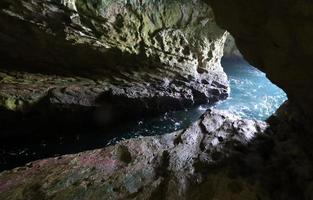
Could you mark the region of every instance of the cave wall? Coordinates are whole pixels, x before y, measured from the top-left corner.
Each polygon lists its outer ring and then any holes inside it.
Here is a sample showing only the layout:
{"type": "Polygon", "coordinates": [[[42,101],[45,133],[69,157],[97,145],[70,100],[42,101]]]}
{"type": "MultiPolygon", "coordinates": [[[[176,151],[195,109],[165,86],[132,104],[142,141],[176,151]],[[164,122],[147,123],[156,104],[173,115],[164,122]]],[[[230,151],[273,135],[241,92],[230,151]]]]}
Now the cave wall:
{"type": "Polygon", "coordinates": [[[95,68],[116,68],[121,65],[131,68],[141,66],[148,67],[169,68],[164,73],[172,71],[185,75],[195,76],[196,72],[221,69],[218,61],[223,54],[222,49],[227,34],[216,25],[211,8],[201,1],[195,1],[191,2],[182,0],[168,1],[120,1],[116,0],[94,1],[79,0],[75,1],[63,1],[58,0],[50,1],[33,1],[2,1],[1,6],[1,24],[2,28],[0,40],[3,45],[1,49],[2,62],[20,61],[21,68],[36,68],[48,67],[61,70],[69,68],[73,73],[80,68],[91,70],[95,68]]]}
{"type": "Polygon", "coordinates": [[[304,0],[298,1],[279,0],[273,1],[255,0],[251,1],[237,0],[206,0],[212,6],[215,13],[218,24],[230,32],[236,40],[237,45],[244,57],[253,65],[257,67],[266,73],[269,79],[283,89],[287,94],[290,102],[296,109],[299,113],[300,118],[294,119],[305,125],[308,131],[311,131],[310,127],[313,120],[312,108],[313,96],[312,89],[313,81],[312,77],[313,73],[312,65],[313,47],[310,41],[313,34],[312,22],[313,14],[313,2],[304,0]]]}
{"type": "Polygon", "coordinates": [[[88,107],[97,106],[102,103],[103,99],[122,105],[125,109],[133,107],[136,111],[148,108],[156,110],[166,110],[176,106],[180,108],[197,103],[214,102],[226,98],[229,92],[227,78],[220,64],[220,60],[223,54],[223,47],[227,33],[216,25],[212,9],[206,4],[199,0],[190,2],[185,0],[166,1],[136,1],[104,0],[100,1],[74,0],[5,0],[0,2],[0,71],[1,69],[0,107],[10,110],[23,110],[42,101],[46,104],[79,106],[88,107]]]}
{"type": "Polygon", "coordinates": [[[236,45],[235,39],[234,39],[232,35],[229,34],[227,37],[226,42],[225,40],[224,51],[223,56],[226,58],[241,58],[242,56],[242,55],[238,49],[236,45]]]}
{"type": "MultiPolygon", "coordinates": [[[[300,122],[308,128],[312,120],[311,107],[311,56],[310,35],[311,3],[307,1],[278,1],[209,0],[216,14],[218,23],[233,34],[242,53],[252,64],[267,73],[268,77],[288,93],[290,101],[278,110],[279,118],[273,116],[270,120],[270,127],[264,122],[252,120],[243,120],[226,112],[209,110],[200,119],[187,129],[160,136],[134,138],[106,148],[32,162],[23,167],[0,173],[0,199],[98,199],[104,196],[108,198],[187,199],[246,199],[261,200],[312,199],[312,137],[302,133],[302,128],[295,123],[300,122]]],[[[35,64],[45,72],[52,62],[60,70],[67,69],[70,73],[65,76],[16,72],[10,70],[1,72],[1,95],[11,94],[10,98],[16,97],[40,95],[49,87],[54,88],[48,91],[50,102],[62,102],[66,104],[81,104],[87,107],[91,105],[89,100],[102,93],[110,84],[99,84],[108,81],[102,75],[97,77],[90,66],[98,66],[106,70],[110,65],[103,66],[101,61],[103,54],[118,56],[122,62],[112,61],[114,68],[122,64],[134,63],[133,56],[139,53],[139,59],[151,54],[142,56],[140,48],[129,46],[127,39],[136,40],[136,35],[128,34],[126,40],[119,38],[107,44],[115,49],[111,55],[101,45],[106,43],[95,36],[92,27],[95,19],[103,20],[102,7],[106,7],[110,1],[95,1],[91,5],[86,1],[77,1],[85,4],[74,4],[75,1],[37,1],[11,1],[5,0],[0,2],[2,30],[0,36],[4,42],[7,51],[2,50],[5,60],[17,60],[28,65],[20,68],[28,71],[35,64]],[[78,68],[88,66],[93,79],[71,76],[78,68]],[[55,60],[41,55],[60,55],[60,59],[55,60]],[[79,26],[88,19],[92,19],[85,30],[85,26],[79,26]],[[124,49],[113,46],[121,42],[124,49]],[[86,61],[92,61],[91,65],[86,65],[86,61]],[[71,58],[77,58],[75,63],[71,58]]],[[[140,94],[148,85],[144,84],[133,87],[116,88],[115,93],[128,91],[121,102],[125,103],[129,99],[153,94],[177,87],[163,87],[161,83],[156,82],[160,89],[151,88],[140,94]]],[[[109,76],[116,75],[116,85],[135,83],[126,79],[132,77],[141,81],[147,81],[122,70],[123,77],[109,71],[109,76]]],[[[16,108],[15,100],[6,101],[6,107],[16,108]]],[[[164,93],[158,96],[179,94],[184,90],[178,90],[177,93],[164,93]]],[[[155,71],[142,71],[147,74],[155,76],[155,71]]],[[[192,79],[178,79],[187,83],[192,83],[192,79]]],[[[115,35],[116,28],[112,28],[110,34],[115,35]]],[[[193,82],[195,86],[201,86],[201,82],[193,82]]],[[[130,1],[135,4],[148,1],[130,1]]],[[[111,8],[124,8],[123,4],[111,8]]],[[[195,1],[191,1],[188,7],[193,6],[195,1]]],[[[204,72],[196,70],[198,75],[204,72]]],[[[191,85],[179,85],[186,88],[191,85]]],[[[151,44],[148,39],[144,44],[151,44]]],[[[165,1],[149,1],[156,3],[165,1]]]]}

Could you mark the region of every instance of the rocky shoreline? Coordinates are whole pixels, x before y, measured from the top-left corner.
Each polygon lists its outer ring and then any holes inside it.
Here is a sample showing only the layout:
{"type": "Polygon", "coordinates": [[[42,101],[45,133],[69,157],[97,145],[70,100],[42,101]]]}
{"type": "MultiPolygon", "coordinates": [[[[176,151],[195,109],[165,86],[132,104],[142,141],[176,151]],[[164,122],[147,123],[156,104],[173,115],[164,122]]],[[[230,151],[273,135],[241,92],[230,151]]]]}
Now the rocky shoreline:
{"type": "Polygon", "coordinates": [[[310,156],[311,150],[308,145],[312,141],[310,135],[303,133],[297,134],[302,127],[297,109],[287,102],[266,122],[242,119],[226,112],[210,109],[197,121],[187,129],[163,135],[129,139],[105,148],[31,162],[24,166],[0,173],[0,199],[102,199],[209,199],[249,199],[253,200],[262,199],[303,199],[308,198],[312,195],[311,184],[313,162],[310,156]]]}
{"type": "Polygon", "coordinates": [[[132,118],[186,108],[195,105],[209,102],[214,103],[227,98],[229,93],[229,83],[220,63],[227,33],[216,25],[211,8],[200,0],[194,1],[143,2],[103,1],[93,4],[87,1],[13,0],[5,0],[0,5],[0,24],[3,28],[0,32],[0,107],[1,118],[5,122],[0,124],[0,137],[16,137],[17,132],[7,130],[20,124],[21,129],[39,125],[50,127],[50,122],[54,121],[56,126],[63,126],[62,122],[66,121],[73,126],[88,123],[105,127],[132,118]],[[165,2],[171,6],[164,6],[165,2]]]}
{"type": "MultiPolygon", "coordinates": [[[[213,168],[229,158],[245,149],[255,138],[263,135],[267,127],[265,122],[241,119],[226,112],[214,110],[208,110],[200,119],[187,129],[160,136],[145,137],[123,141],[115,145],[102,149],[90,151],[32,162],[21,168],[17,168],[11,171],[5,171],[0,174],[0,199],[17,199],[21,198],[36,199],[99,199],[99,197],[106,199],[156,199],[160,198],[169,199],[177,199],[197,193],[191,189],[210,181],[206,175],[212,173],[213,168]]],[[[246,188],[233,194],[242,197],[251,192],[246,188]]],[[[220,184],[231,184],[231,178],[223,177],[225,182],[220,184]]],[[[221,197],[226,194],[216,191],[215,197],[221,197]]],[[[213,176],[211,181],[220,177],[213,176]]],[[[249,184],[242,182],[247,186],[249,184]]]]}

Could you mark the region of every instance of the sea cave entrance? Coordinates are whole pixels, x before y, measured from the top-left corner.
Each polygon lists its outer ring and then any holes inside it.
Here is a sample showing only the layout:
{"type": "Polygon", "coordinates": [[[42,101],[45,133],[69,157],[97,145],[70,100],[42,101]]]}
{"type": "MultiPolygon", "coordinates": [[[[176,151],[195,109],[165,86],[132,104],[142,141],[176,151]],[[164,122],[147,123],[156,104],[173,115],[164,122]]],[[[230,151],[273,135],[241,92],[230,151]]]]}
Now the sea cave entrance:
{"type": "Polygon", "coordinates": [[[187,128],[194,122],[209,108],[214,108],[224,110],[247,119],[265,120],[272,115],[287,98],[286,94],[279,88],[268,80],[265,74],[252,66],[240,55],[236,54],[235,56],[223,56],[221,63],[228,77],[230,85],[230,96],[225,100],[214,105],[210,104],[199,105],[179,111],[171,111],[155,116],[142,118],[127,122],[115,127],[109,131],[101,129],[90,130],[81,130],[80,132],[68,134],[63,136],[57,135],[52,138],[36,138],[29,140],[24,140],[23,142],[9,141],[3,143],[0,147],[1,167],[0,171],[4,169],[8,169],[19,166],[31,161],[48,157],[79,152],[92,149],[101,148],[105,146],[114,144],[121,140],[144,136],[159,135],[187,128]]]}

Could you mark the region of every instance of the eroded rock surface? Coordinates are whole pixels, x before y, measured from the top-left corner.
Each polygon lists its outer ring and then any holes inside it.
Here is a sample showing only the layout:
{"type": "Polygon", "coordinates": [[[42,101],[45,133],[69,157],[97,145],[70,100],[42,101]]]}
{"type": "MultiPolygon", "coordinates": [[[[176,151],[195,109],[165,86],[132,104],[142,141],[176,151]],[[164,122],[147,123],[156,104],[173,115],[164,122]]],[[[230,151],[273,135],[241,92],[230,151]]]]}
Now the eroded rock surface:
{"type": "Polygon", "coordinates": [[[236,45],[235,39],[229,34],[227,37],[226,42],[225,40],[224,53],[224,57],[229,58],[235,58],[242,57],[242,55],[238,49],[236,45]]]}
{"type": "Polygon", "coordinates": [[[2,28],[0,32],[1,77],[0,96],[0,103],[2,107],[11,110],[26,110],[42,101],[62,107],[90,107],[104,104],[113,99],[114,104],[140,111],[146,109],[162,111],[172,108],[179,108],[196,103],[213,102],[226,98],[228,94],[228,87],[227,78],[220,65],[220,60],[223,53],[223,45],[227,35],[224,31],[217,27],[211,8],[199,0],[190,2],[185,0],[167,1],[113,1],[109,0],[97,1],[21,0],[5,0],[0,3],[0,24],[2,28]]]}
{"type": "Polygon", "coordinates": [[[245,172],[251,175],[249,171],[245,170],[251,167],[262,167],[262,157],[253,157],[264,150],[249,150],[250,144],[258,137],[267,137],[264,133],[268,125],[264,122],[241,119],[226,112],[214,110],[208,110],[200,119],[187,129],[161,136],[145,137],[123,141],[116,145],[102,149],[37,161],[28,164],[24,167],[0,173],[0,199],[12,199],[68,199],[189,199],[257,199],[259,194],[263,192],[262,188],[258,180],[254,180],[252,184],[242,176],[238,176],[240,169],[236,168],[242,165],[245,172]]]}
{"type": "MultiPolygon", "coordinates": [[[[132,139],[107,148],[33,162],[24,167],[0,173],[0,199],[168,199],[222,199],[285,200],[312,199],[313,178],[312,145],[312,94],[312,46],[309,40],[313,32],[311,28],[312,22],[311,2],[302,0],[294,2],[281,0],[275,1],[207,0],[213,7],[219,23],[233,34],[241,52],[253,65],[263,70],[271,80],[285,90],[291,101],[282,107],[270,120],[266,131],[266,123],[246,120],[218,111],[209,111],[190,128],[167,135],[132,139]]],[[[11,1],[5,0],[0,3],[1,41],[3,45],[0,49],[3,64],[1,76],[1,104],[8,109],[15,110],[43,99],[50,104],[89,106],[95,105],[103,94],[133,103],[132,98],[142,97],[151,94],[159,100],[160,96],[173,102],[181,102],[183,95],[188,105],[198,99],[224,96],[227,87],[218,63],[221,53],[220,45],[225,39],[224,32],[216,28],[211,9],[199,1],[130,1],[93,1],[11,1]],[[201,37],[203,33],[213,37],[205,40],[201,37]],[[215,92],[204,93],[211,87],[216,88],[215,92]],[[193,92],[194,87],[200,87],[200,91],[193,92]],[[161,6],[163,2],[167,2],[168,7],[161,6]],[[192,38],[202,38],[197,42],[192,38]]],[[[154,108],[160,104],[152,103],[154,108]]]]}

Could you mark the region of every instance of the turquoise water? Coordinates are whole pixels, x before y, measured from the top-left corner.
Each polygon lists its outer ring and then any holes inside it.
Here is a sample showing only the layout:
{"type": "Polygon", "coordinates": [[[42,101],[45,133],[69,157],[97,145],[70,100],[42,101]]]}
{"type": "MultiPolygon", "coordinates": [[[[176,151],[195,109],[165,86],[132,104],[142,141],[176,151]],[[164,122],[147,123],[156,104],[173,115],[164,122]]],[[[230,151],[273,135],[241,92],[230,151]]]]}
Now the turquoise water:
{"type": "Polygon", "coordinates": [[[283,102],[287,100],[287,97],[283,90],[282,90],[272,83],[267,79],[265,74],[252,66],[242,59],[224,59],[222,63],[224,70],[228,76],[230,84],[231,91],[230,96],[226,101],[222,102],[215,107],[218,109],[227,110],[244,118],[252,119],[265,120],[274,113],[277,109],[283,102]]]}
{"type": "MultiPolygon", "coordinates": [[[[229,79],[231,91],[228,99],[219,103],[213,107],[217,109],[226,110],[247,119],[265,120],[274,113],[277,109],[287,98],[286,93],[268,80],[265,74],[247,63],[246,61],[240,58],[234,59],[222,59],[222,65],[229,79]]],[[[139,120],[135,123],[130,123],[126,125],[119,130],[115,130],[121,133],[119,136],[110,141],[109,144],[114,143],[118,140],[131,137],[162,134],[181,129],[187,128],[191,123],[195,121],[204,113],[206,109],[210,108],[213,105],[202,105],[182,111],[169,112],[157,117],[139,120]]]]}

